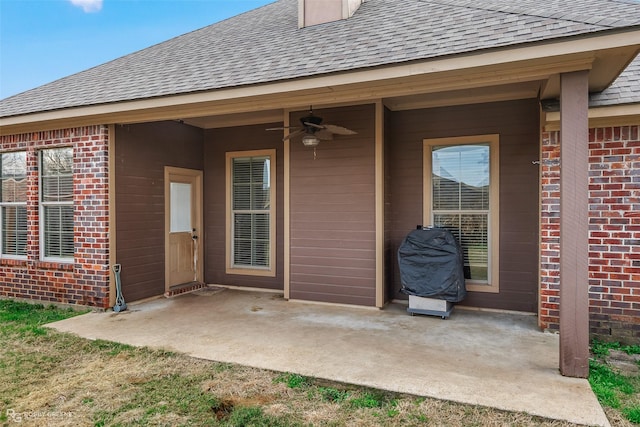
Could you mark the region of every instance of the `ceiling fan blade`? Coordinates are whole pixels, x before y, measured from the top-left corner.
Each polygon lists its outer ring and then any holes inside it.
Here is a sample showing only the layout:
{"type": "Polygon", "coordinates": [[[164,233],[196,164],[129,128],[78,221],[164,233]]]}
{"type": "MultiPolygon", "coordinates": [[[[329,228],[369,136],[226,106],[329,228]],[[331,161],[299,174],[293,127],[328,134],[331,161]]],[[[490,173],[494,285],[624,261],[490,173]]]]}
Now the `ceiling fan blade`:
{"type": "Polygon", "coordinates": [[[303,130],[298,130],[296,131],[291,133],[283,138],[283,141],[285,141],[289,139],[294,138],[301,135],[307,133],[303,130]]]}
{"type": "Polygon", "coordinates": [[[320,130],[315,132],[314,134],[318,139],[323,140],[333,140],[333,133],[326,129],[322,129],[320,130]]]}
{"type": "Polygon", "coordinates": [[[323,127],[332,133],[340,135],[351,135],[356,134],[358,133],[354,131],[341,126],[335,125],[327,124],[323,126],[323,127]]]}
{"type": "Polygon", "coordinates": [[[324,129],[325,127],[321,125],[306,121],[302,123],[306,126],[308,126],[313,127],[319,129],[324,129]]]}
{"type": "Polygon", "coordinates": [[[299,129],[299,127],[297,126],[290,126],[286,127],[277,127],[264,129],[267,131],[273,131],[289,129],[299,129]]]}

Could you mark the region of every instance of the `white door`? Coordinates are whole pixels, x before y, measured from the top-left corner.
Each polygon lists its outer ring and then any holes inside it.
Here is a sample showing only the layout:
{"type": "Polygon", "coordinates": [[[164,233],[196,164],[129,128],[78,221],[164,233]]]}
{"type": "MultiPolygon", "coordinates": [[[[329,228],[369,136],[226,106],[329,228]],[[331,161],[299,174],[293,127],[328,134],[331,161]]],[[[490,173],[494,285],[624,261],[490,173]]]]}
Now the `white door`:
{"type": "Polygon", "coordinates": [[[202,171],[169,167],[165,167],[165,279],[165,285],[167,292],[171,287],[187,283],[202,281],[202,217],[201,213],[202,201],[202,171]]]}

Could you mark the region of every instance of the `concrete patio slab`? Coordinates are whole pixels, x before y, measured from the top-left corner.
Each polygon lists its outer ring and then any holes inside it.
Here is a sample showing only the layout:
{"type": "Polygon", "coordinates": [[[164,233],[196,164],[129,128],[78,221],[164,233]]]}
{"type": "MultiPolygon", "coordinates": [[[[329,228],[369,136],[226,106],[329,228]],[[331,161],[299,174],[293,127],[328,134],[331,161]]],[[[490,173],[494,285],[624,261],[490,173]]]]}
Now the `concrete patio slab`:
{"type": "Polygon", "coordinates": [[[218,292],[204,290],[170,299],[163,298],[130,305],[125,312],[94,312],[50,324],[55,329],[76,334],[85,338],[110,340],[137,346],[146,346],[182,352],[195,357],[299,374],[400,392],[527,413],[588,425],[609,426],[609,422],[586,380],[563,377],[558,372],[558,335],[538,331],[534,316],[456,309],[449,319],[408,315],[403,306],[393,304],[384,310],[313,304],[283,300],[282,295],[226,289],[218,292]]]}

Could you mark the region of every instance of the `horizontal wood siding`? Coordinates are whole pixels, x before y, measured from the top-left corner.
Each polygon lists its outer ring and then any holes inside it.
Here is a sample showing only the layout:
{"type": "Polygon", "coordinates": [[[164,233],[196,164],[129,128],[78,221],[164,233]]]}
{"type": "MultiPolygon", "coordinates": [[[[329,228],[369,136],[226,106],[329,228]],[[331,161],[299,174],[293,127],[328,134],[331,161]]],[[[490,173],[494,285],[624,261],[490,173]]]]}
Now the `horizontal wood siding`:
{"type": "MultiPolygon", "coordinates": [[[[323,141],[317,148],[317,159],[314,160],[313,149],[304,147],[298,138],[291,142],[291,188],[290,195],[291,217],[291,246],[290,250],[291,268],[290,298],[297,299],[375,306],[375,198],[374,125],[375,109],[373,105],[362,106],[314,111],[316,115],[323,117],[325,123],[340,125],[358,131],[357,135],[338,136],[332,141],[323,141]]],[[[291,123],[295,125],[303,114],[292,114],[291,123]]]]}
{"type": "Polygon", "coordinates": [[[259,125],[205,130],[204,157],[204,203],[205,209],[205,280],[209,283],[272,289],[283,289],[284,243],[283,237],[284,211],[284,165],[282,132],[264,130],[270,127],[282,126],[282,122],[259,125]],[[276,148],[276,277],[271,277],[231,274],[226,274],[226,179],[226,153],[232,151],[244,151],[276,148]]]}
{"type": "Polygon", "coordinates": [[[121,276],[123,295],[128,302],[162,294],[165,290],[164,237],[165,229],[164,206],[164,166],[170,166],[202,170],[202,130],[175,122],[159,122],[134,125],[116,126],[115,172],[116,214],[116,261],[122,265],[121,276]]]}
{"type": "Polygon", "coordinates": [[[539,158],[539,110],[536,100],[523,100],[496,103],[395,112],[389,113],[387,140],[390,181],[387,191],[387,202],[391,201],[389,222],[392,248],[394,259],[388,266],[392,280],[393,298],[407,298],[400,291],[401,286],[396,255],[398,248],[404,237],[422,221],[423,210],[422,203],[423,192],[422,145],[423,139],[485,134],[500,134],[500,290],[499,294],[470,292],[463,304],[471,306],[532,312],[537,312],[538,262],[538,167],[531,163],[539,158]]]}

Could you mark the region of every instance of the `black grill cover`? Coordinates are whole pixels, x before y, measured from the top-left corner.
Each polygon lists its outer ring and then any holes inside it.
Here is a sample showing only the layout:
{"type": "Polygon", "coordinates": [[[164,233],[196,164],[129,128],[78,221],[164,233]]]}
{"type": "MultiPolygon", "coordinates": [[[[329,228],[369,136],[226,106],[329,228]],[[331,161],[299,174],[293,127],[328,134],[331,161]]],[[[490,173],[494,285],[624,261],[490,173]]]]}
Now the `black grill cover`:
{"type": "Polygon", "coordinates": [[[403,241],[398,251],[398,259],[403,293],[410,295],[440,299],[452,302],[460,302],[466,297],[466,293],[463,262],[463,253],[455,237],[449,230],[442,228],[419,228],[408,234],[403,241]]]}

